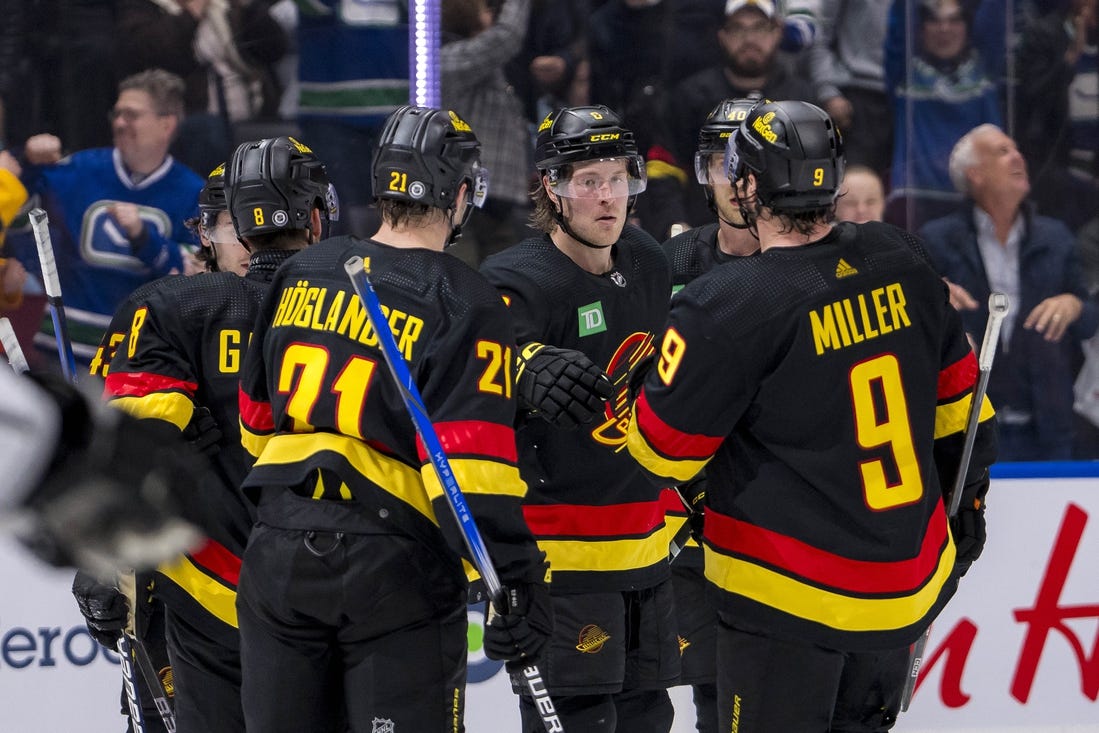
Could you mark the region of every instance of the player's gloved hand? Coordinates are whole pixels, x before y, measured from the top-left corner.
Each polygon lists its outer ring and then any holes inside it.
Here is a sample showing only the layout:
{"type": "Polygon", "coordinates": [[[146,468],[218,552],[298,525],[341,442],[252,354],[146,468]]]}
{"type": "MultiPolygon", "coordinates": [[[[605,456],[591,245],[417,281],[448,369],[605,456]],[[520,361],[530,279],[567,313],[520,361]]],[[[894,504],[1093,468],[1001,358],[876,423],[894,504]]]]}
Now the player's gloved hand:
{"type": "Polygon", "coordinates": [[[192,417],[182,434],[184,439],[197,451],[210,458],[216,455],[220,450],[220,442],[223,435],[214,417],[208,408],[198,404],[194,410],[192,417]]]}
{"type": "Polygon", "coordinates": [[[126,597],[116,586],[100,582],[89,574],[78,571],[73,582],[72,591],[91,635],[99,643],[113,650],[126,627],[129,611],[129,605],[126,597]]]}
{"type": "Polygon", "coordinates": [[[181,439],[177,427],[159,420],[139,420],[100,403],[58,377],[40,375],[36,380],[61,406],[62,420],[60,444],[43,478],[25,501],[18,534],[25,545],[47,563],[80,567],[102,577],[120,568],[150,568],[196,545],[202,535],[182,517],[182,499],[191,493],[206,461],[181,439]]]}
{"type": "Polygon", "coordinates": [[[605,402],[613,395],[613,387],[605,372],[579,351],[531,342],[522,347],[517,361],[516,388],[521,407],[534,411],[548,421],[561,427],[574,428],[589,422],[597,415],[603,413],[605,402]]]}
{"type": "Polygon", "coordinates": [[[986,528],[983,502],[976,500],[977,508],[972,505],[960,508],[958,512],[950,521],[951,529],[956,547],[955,573],[960,577],[965,575],[969,568],[979,557],[982,553],[986,538],[986,528]]]}
{"type": "Polygon", "coordinates": [[[494,606],[490,611],[485,627],[484,642],[485,653],[489,658],[507,662],[533,661],[541,654],[553,631],[553,608],[548,586],[542,583],[519,583],[504,587],[505,612],[501,613],[494,606]]]}

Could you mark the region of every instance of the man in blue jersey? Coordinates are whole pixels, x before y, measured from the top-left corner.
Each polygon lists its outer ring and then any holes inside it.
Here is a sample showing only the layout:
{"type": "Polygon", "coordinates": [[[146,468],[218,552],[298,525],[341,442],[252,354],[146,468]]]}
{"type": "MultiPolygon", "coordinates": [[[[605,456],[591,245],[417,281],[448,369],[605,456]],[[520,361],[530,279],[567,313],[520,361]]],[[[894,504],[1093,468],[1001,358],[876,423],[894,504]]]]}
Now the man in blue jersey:
{"type": "MultiPolygon", "coordinates": [[[[119,96],[110,114],[115,147],[83,150],[62,158],[62,140],[51,134],[34,135],[26,141],[23,182],[47,212],[75,355],[86,364],[93,356],[110,318],[125,296],[143,283],[182,269],[181,245],[193,243],[184,221],[196,212],[198,193],[204,182],[199,176],[174,160],[168,152],[183,112],[183,82],[178,76],[162,70],[149,70],[126,78],[119,84],[119,96]]],[[[10,245],[31,272],[40,271],[34,245],[29,233],[21,233],[10,245]]],[[[55,348],[52,336],[39,334],[44,346],[55,348]]]]}

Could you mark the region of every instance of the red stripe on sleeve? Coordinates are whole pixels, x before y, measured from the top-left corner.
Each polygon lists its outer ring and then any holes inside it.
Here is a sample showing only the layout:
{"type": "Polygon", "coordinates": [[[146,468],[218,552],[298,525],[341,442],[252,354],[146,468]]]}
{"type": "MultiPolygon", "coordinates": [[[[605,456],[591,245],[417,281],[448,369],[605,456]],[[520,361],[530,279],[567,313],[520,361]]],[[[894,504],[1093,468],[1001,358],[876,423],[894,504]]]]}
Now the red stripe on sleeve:
{"type": "Polygon", "coordinates": [[[563,536],[584,537],[646,536],[664,522],[662,503],[658,501],[596,506],[558,505],[523,505],[523,514],[533,535],[540,537],[563,536]]]}
{"type": "Polygon", "coordinates": [[[979,369],[976,357],[971,350],[966,356],[939,372],[937,398],[941,400],[953,398],[966,391],[971,390],[976,382],[979,369]]]}
{"type": "Polygon", "coordinates": [[[218,577],[235,586],[238,584],[241,566],[241,559],[219,543],[208,538],[201,548],[189,555],[198,564],[218,577]]]}
{"type": "MultiPolygon", "coordinates": [[[[491,422],[470,420],[435,423],[434,427],[444,451],[448,456],[481,457],[499,460],[512,464],[517,464],[517,451],[513,427],[491,422]]],[[[421,440],[417,434],[417,450],[420,461],[427,461],[428,457],[421,440]]]]}
{"type": "Polygon", "coordinates": [[[645,439],[653,449],[673,459],[708,460],[718,449],[725,438],[681,432],[669,425],[656,415],[649,404],[643,389],[635,404],[634,417],[638,422],[638,426],[645,439]]]}
{"type": "Polygon", "coordinates": [[[179,391],[193,397],[197,391],[197,383],[157,374],[142,372],[119,373],[112,370],[105,379],[104,397],[141,397],[158,392],[173,391],[179,391]]]}
{"type": "Polygon", "coordinates": [[[255,401],[241,389],[238,386],[238,404],[241,419],[245,426],[254,432],[273,432],[274,426],[272,409],[269,402],[255,401]]]}
{"type": "Polygon", "coordinates": [[[850,559],[814,547],[785,535],[758,527],[712,511],[707,511],[704,529],[706,539],[725,552],[798,576],[823,587],[860,594],[885,594],[907,592],[920,587],[935,572],[943,546],[947,539],[947,525],[941,499],[932,514],[918,555],[908,560],[896,562],[875,562],[850,559]]]}

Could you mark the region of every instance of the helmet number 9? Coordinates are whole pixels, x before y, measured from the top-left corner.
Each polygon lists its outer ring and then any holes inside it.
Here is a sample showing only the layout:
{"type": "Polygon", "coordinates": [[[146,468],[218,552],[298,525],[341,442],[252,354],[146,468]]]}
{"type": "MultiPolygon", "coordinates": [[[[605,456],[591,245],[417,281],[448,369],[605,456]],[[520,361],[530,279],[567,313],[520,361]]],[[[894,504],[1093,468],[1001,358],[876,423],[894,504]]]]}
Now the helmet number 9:
{"type": "Polygon", "coordinates": [[[407,188],[407,173],[396,171],[391,171],[388,189],[391,191],[405,192],[407,188]]]}
{"type": "Polygon", "coordinates": [[[265,219],[262,207],[256,207],[253,209],[253,213],[254,221],[256,226],[261,226],[265,223],[265,219]]]}
{"type": "Polygon", "coordinates": [[[824,169],[820,167],[814,169],[813,174],[813,185],[818,187],[822,185],[824,180],[824,169]]]}

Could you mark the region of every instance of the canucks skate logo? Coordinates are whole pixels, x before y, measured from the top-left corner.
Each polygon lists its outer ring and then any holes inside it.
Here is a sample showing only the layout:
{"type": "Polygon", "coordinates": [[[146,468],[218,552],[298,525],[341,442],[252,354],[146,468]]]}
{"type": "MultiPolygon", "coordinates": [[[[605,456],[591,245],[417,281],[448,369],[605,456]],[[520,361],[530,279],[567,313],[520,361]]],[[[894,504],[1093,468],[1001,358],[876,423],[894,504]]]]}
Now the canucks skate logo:
{"type": "MultiPolygon", "coordinates": [[[[132,253],[132,245],[124,230],[109,212],[110,207],[121,202],[109,200],[99,200],[90,205],[85,213],[79,239],[80,255],[87,263],[96,266],[139,272],[147,271],[148,266],[132,253]]],[[[172,231],[171,221],[165,212],[156,208],[138,205],[138,214],[147,229],[156,232],[165,239],[170,239],[172,231]]]]}
{"type": "Polygon", "coordinates": [[[395,733],[395,724],[392,720],[388,719],[373,718],[372,723],[372,729],[371,733],[395,733]]]}
{"type": "Polygon", "coordinates": [[[627,430],[631,416],[629,397],[629,377],[639,362],[654,351],[653,334],[637,332],[627,337],[618,348],[605,369],[614,387],[614,391],[604,408],[603,421],[590,433],[596,442],[611,447],[617,452],[625,447],[627,430]]]}
{"type": "Polygon", "coordinates": [[[590,624],[585,626],[580,630],[576,649],[583,653],[597,653],[601,651],[606,642],[610,640],[610,634],[597,625],[590,624]]]}

